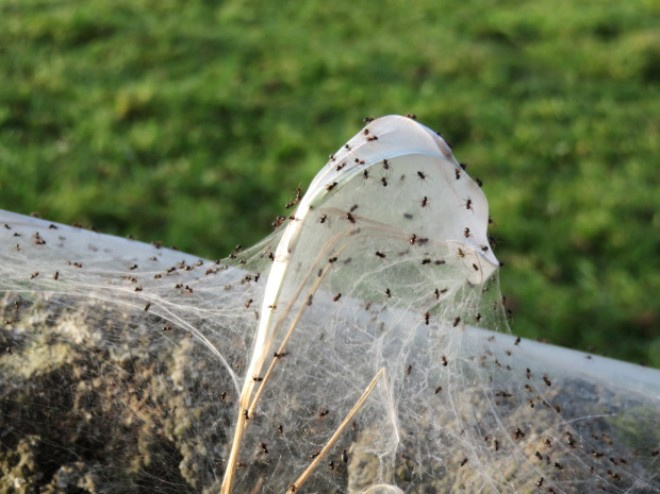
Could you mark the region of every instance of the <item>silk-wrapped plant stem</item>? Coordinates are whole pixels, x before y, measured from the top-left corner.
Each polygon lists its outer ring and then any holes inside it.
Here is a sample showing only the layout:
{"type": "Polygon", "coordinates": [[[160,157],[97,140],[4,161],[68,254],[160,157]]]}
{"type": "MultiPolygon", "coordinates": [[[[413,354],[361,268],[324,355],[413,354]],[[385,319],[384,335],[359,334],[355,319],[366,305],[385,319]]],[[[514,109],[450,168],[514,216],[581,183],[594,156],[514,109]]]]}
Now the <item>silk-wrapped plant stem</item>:
{"type": "MultiPolygon", "coordinates": [[[[252,356],[248,367],[239,402],[240,412],[234,434],[234,438],[222,489],[223,494],[230,493],[243,434],[260,393],[253,400],[254,380],[249,376],[260,376],[265,361],[270,354],[276,354],[282,351],[273,352],[273,340],[280,325],[271,323],[275,309],[279,306],[279,294],[302,228],[310,221],[309,211],[322,205],[325,195],[339,192],[345,183],[361,173],[365,176],[378,164],[416,156],[436,160],[437,166],[446,168],[450,174],[462,174],[462,169],[443,140],[432,131],[411,119],[392,116],[376,120],[331,157],[330,162],[318,173],[286,228],[276,249],[265,292],[260,320],[252,356]]],[[[471,188],[470,209],[481,222],[474,224],[470,230],[472,238],[464,237],[470,242],[462,242],[455,249],[476,252],[471,247],[475,240],[482,246],[487,246],[486,229],[487,207],[484,195],[467,176],[458,184],[458,189],[464,188],[466,183],[471,188]]],[[[491,251],[488,249],[474,256],[478,264],[478,279],[485,281],[498,264],[491,251]],[[487,261],[482,265],[482,258],[487,261]]],[[[273,362],[261,386],[265,386],[274,366],[273,362]]],[[[425,176],[424,172],[417,170],[418,176],[425,176]]],[[[347,220],[354,216],[348,211],[347,220]]],[[[288,334],[295,328],[295,321],[288,334]]],[[[328,252],[328,247],[321,252],[328,252]]],[[[286,345],[288,335],[284,340],[286,345]]]]}

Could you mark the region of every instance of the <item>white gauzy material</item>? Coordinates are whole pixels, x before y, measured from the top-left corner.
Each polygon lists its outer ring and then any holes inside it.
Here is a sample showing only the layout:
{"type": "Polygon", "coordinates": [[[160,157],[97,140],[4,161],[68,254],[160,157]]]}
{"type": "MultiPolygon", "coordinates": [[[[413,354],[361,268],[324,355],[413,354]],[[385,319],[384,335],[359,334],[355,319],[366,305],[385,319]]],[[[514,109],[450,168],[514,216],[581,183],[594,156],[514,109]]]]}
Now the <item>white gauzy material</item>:
{"type": "Polygon", "coordinates": [[[334,155],[313,181],[291,218],[258,246],[215,263],[170,250],[0,211],[0,392],[0,491],[16,484],[30,490],[82,489],[86,492],[347,492],[351,493],[444,492],[658,492],[660,488],[660,371],[517,338],[509,333],[497,281],[498,262],[487,240],[488,206],[483,193],[438,134],[409,118],[390,116],[372,121],[334,155]]]}

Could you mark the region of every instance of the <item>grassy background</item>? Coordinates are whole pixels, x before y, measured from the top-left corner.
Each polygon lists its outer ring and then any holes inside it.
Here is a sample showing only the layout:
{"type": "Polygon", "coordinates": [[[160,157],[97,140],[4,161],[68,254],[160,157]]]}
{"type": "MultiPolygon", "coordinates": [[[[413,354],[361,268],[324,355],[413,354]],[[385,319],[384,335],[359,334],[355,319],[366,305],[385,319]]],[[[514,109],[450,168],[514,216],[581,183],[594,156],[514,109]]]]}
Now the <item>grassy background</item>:
{"type": "Polygon", "coordinates": [[[500,242],[495,251],[506,264],[500,279],[515,309],[514,332],[660,367],[660,4],[651,0],[575,2],[571,0],[488,2],[482,0],[402,2],[309,1],[303,2],[128,0],[111,1],[0,0],[0,207],[23,213],[35,211],[52,220],[90,224],[102,231],[170,244],[208,258],[224,257],[235,243],[250,244],[265,235],[298,184],[306,185],[331,153],[361,127],[361,117],[410,112],[448,138],[458,158],[469,163],[471,175],[483,178],[500,242]]]}

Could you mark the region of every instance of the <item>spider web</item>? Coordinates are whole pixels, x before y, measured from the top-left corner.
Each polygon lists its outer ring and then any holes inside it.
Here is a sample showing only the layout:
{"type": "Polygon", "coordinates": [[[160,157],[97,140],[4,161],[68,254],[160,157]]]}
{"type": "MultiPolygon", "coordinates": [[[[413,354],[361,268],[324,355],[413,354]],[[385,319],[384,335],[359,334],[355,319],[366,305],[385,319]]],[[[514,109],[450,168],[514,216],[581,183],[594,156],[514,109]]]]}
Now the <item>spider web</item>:
{"type": "Polygon", "coordinates": [[[329,159],[285,225],[259,245],[221,261],[201,260],[187,254],[5,212],[0,213],[0,293],[2,316],[0,343],[0,486],[7,491],[162,492],[233,492],[444,492],[448,491],[653,492],[660,490],[658,450],[660,443],[660,377],[658,371],[515,338],[508,330],[497,279],[498,263],[487,240],[488,208],[485,196],[438,135],[409,118],[391,116],[372,121],[329,159]]]}

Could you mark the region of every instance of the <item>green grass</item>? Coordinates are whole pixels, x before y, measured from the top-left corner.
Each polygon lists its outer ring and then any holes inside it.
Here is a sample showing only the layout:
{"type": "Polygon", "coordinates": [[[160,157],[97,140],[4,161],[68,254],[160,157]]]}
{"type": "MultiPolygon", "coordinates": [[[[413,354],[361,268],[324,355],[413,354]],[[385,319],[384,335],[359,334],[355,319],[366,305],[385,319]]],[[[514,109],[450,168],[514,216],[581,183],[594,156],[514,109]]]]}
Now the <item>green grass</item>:
{"type": "Polygon", "coordinates": [[[449,139],[458,158],[471,164],[468,171],[484,180],[499,241],[495,251],[506,264],[501,276],[503,288],[515,310],[513,329],[520,334],[660,367],[660,6],[654,1],[485,1],[277,2],[136,0],[98,1],[0,0],[0,207],[23,213],[38,211],[47,219],[95,225],[101,231],[167,243],[211,259],[226,255],[237,242],[247,245],[265,235],[298,184],[306,185],[331,152],[360,128],[362,116],[411,112],[449,139]]]}

